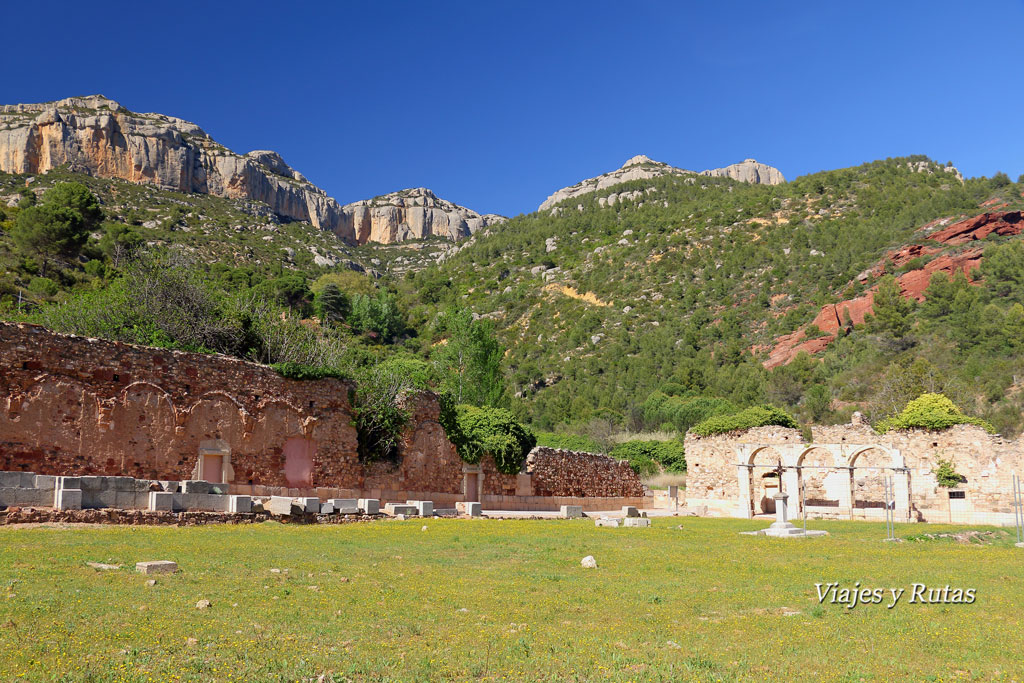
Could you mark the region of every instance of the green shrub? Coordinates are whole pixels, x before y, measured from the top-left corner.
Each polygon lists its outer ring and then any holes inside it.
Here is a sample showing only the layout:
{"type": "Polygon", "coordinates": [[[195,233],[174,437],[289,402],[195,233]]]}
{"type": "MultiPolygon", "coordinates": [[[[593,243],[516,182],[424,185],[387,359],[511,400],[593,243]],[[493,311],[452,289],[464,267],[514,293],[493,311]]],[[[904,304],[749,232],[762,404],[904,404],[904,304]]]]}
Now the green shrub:
{"type": "Polygon", "coordinates": [[[691,431],[700,436],[707,436],[762,426],[774,425],[792,428],[798,428],[798,424],[794,418],[784,410],[770,405],[750,407],[736,414],[710,417],[693,427],[691,431]]]}
{"type": "Polygon", "coordinates": [[[283,362],[270,365],[277,373],[286,378],[298,380],[316,380],[331,377],[341,379],[345,379],[345,375],[337,370],[322,367],[318,367],[296,362],[283,362]]]}
{"type": "Polygon", "coordinates": [[[650,476],[664,471],[678,473],[685,472],[686,468],[683,445],[678,441],[650,441],[636,440],[622,443],[615,446],[610,453],[612,457],[622,460],[626,460],[640,476],[650,476]]]}
{"type": "Polygon", "coordinates": [[[947,488],[952,488],[965,481],[965,478],[955,470],[952,461],[939,458],[937,461],[937,467],[935,473],[938,485],[947,488]]]}
{"type": "Polygon", "coordinates": [[[507,474],[514,474],[519,472],[528,454],[536,444],[536,436],[517,421],[512,413],[506,409],[485,407],[479,408],[468,405],[457,405],[453,413],[442,414],[441,424],[446,430],[449,439],[454,443],[461,458],[471,464],[478,463],[485,454],[493,457],[498,471],[507,474]]]}
{"type": "Polygon", "coordinates": [[[967,424],[979,426],[991,433],[995,431],[990,423],[980,418],[966,415],[945,395],[933,393],[925,393],[908,403],[902,412],[879,422],[875,428],[881,434],[894,429],[915,429],[942,430],[958,424],[967,424]]]}
{"type": "Polygon", "coordinates": [[[58,291],[58,285],[51,279],[44,277],[32,277],[29,283],[28,288],[31,292],[48,296],[54,296],[58,291]]]}
{"type": "Polygon", "coordinates": [[[536,432],[538,446],[560,449],[593,453],[602,453],[605,451],[598,442],[591,437],[574,434],[566,434],[551,432],[536,432]]]}

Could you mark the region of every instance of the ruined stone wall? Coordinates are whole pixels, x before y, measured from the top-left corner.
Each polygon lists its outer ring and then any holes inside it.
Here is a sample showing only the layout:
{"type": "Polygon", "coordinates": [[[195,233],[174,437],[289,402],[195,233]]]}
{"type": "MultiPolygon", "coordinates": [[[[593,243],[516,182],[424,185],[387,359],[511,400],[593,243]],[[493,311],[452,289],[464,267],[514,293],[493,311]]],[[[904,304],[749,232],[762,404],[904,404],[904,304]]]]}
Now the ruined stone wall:
{"type": "Polygon", "coordinates": [[[640,497],[644,495],[645,491],[639,477],[626,461],[621,461],[602,455],[541,447],[536,447],[528,456],[525,469],[531,476],[534,495],[551,496],[640,497]]]}
{"type": "MultiPolygon", "coordinates": [[[[369,492],[368,497],[384,497],[385,491],[417,498],[416,491],[452,498],[464,496],[464,464],[439,423],[440,407],[436,396],[425,391],[404,398],[411,417],[395,461],[360,462],[349,394],[355,385],[335,379],[297,381],[284,378],[271,368],[223,356],[178,352],[54,333],[35,325],[0,323],[0,470],[31,472],[46,475],[118,475],[157,480],[184,480],[198,478],[201,448],[227,454],[229,465],[223,468],[224,481],[234,487],[275,487],[292,491],[322,488],[369,492]]],[[[642,485],[629,466],[604,457],[540,450],[531,460],[539,490],[517,475],[499,474],[491,457],[481,459],[482,494],[498,496],[578,496],[623,497],[643,495],[642,485]]]]}
{"type": "Polygon", "coordinates": [[[0,466],[2,470],[31,471],[42,474],[89,474],[124,475],[148,479],[189,479],[195,471],[201,442],[219,442],[229,449],[234,482],[273,485],[307,485],[313,482],[359,483],[363,471],[356,457],[356,430],[350,425],[349,383],[334,379],[303,381],[285,379],[270,368],[221,356],[168,351],[54,333],[38,326],[0,323],[0,466]],[[305,482],[285,479],[285,446],[295,438],[310,460],[305,482]]]}
{"type": "Polygon", "coordinates": [[[426,393],[407,398],[412,415],[397,464],[362,464],[357,455],[357,438],[348,397],[352,383],[334,379],[294,381],[282,377],[271,368],[222,356],[169,351],[53,333],[39,326],[0,323],[0,469],[64,475],[81,474],[123,475],[146,479],[180,480],[194,478],[201,443],[220,442],[230,453],[229,483],[300,488],[322,486],[458,492],[461,485],[461,462],[437,421],[439,408],[436,397],[426,393]]]}
{"type": "MultiPolygon", "coordinates": [[[[940,520],[945,513],[955,518],[958,505],[969,508],[981,522],[986,514],[1012,514],[1011,474],[1024,475],[1024,442],[989,434],[979,427],[971,425],[958,425],[938,432],[919,429],[895,431],[879,436],[866,426],[840,425],[811,428],[815,443],[860,442],[873,438],[874,442],[898,451],[909,471],[910,498],[913,515],[940,520]],[[965,503],[954,502],[951,514],[948,490],[938,485],[935,473],[938,459],[951,460],[955,470],[967,480],[956,488],[965,492],[965,503]]],[[[854,500],[883,500],[880,476],[874,471],[854,470],[854,500]]],[[[880,451],[871,451],[856,459],[852,465],[890,464],[880,451]]]]}
{"type": "MultiPolygon", "coordinates": [[[[799,444],[802,440],[799,430],[775,426],[767,426],[721,435],[701,437],[689,432],[685,435],[684,444],[687,466],[686,499],[694,499],[725,502],[734,505],[739,495],[737,471],[737,444],[767,444],[786,445],[799,444]]],[[[770,448],[757,455],[759,464],[774,464],[779,454],[770,448]]],[[[763,467],[758,474],[765,472],[763,467]]]]}
{"type": "Polygon", "coordinates": [[[1011,475],[1024,475],[1024,441],[991,435],[976,426],[960,425],[939,431],[915,429],[878,434],[866,424],[811,427],[813,442],[804,444],[798,430],[776,427],[764,427],[708,437],[686,434],[685,449],[688,466],[687,502],[705,505],[721,514],[740,514],[741,495],[737,462],[752,462],[758,466],[750,470],[756,511],[760,496],[759,481],[779,459],[787,466],[802,465],[808,509],[827,515],[829,507],[844,499],[857,516],[881,516],[884,497],[883,476],[892,476],[899,483],[895,468],[906,468],[910,519],[925,521],[958,521],[1002,523],[1013,520],[1011,475]],[[935,475],[938,459],[949,460],[966,480],[954,489],[964,492],[964,499],[951,499],[947,488],[939,486],[935,475]],[[831,470],[811,470],[810,465],[833,466],[831,470]]]}

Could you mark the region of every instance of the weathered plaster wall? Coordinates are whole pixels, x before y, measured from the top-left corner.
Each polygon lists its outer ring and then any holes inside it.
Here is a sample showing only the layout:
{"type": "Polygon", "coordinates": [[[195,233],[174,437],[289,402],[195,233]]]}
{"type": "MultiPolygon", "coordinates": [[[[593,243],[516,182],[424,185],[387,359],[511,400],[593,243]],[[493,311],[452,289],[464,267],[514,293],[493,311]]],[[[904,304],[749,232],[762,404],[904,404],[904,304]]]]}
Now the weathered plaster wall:
{"type": "Polygon", "coordinates": [[[270,368],[225,357],[161,350],[53,333],[39,326],[0,324],[0,459],[0,469],[31,471],[42,474],[108,474],[150,479],[190,479],[196,467],[201,442],[221,441],[228,449],[235,482],[274,485],[289,485],[284,475],[285,443],[294,438],[312,440],[317,446],[312,459],[312,481],[358,484],[364,473],[356,458],[356,432],[350,424],[349,383],[333,379],[302,381],[285,379],[270,368]]]}
{"type": "MultiPolygon", "coordinates": [[[[466,467],[439,423],[440,406],[435,395],[423,392],[405,398],[411,417],[397,461],[361,463],[348,395],[353,384],[335,379],[297,381],[283,378],[271,368],[222,356],[169,351],[54,333],[36,325],[0,324],[0,469],[50,475],[124,475],[141,479],[182,480],[197,478],[201,450],[229,453],[229,464],[221,473],[235,492],[254,487],[271,487],[290,491],[328,489],[362,492],[372,498],[406,495],[410,498],[465,500],[466,467]]],[[[499,474],[491,457],[484,457],[479,465],[481,495],[504,498],[540,496],[643,497],[643,487],[629,466],[602,456],[536,449],[526,469],[534,476],[499,474]]]]}

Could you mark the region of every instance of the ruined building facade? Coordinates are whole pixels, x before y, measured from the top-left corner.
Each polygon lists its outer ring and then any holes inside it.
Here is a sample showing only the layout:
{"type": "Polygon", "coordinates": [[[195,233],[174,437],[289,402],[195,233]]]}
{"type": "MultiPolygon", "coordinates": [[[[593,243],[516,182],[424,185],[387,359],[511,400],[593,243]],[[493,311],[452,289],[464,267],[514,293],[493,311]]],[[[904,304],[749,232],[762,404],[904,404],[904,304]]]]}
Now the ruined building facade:
{"type": "Polygon", "coordinates": [[[419,496],[443,503],[474,499],[493,506],[548,509],[563,498],[643,498],[644,490],[632,470],[609,458],[567,457],[565,453],[534,453],[525,473],[509,475],[498,472],[489,456],[473,467],[462,462],[438,421],[439,405],[435,395],[423,392],[406,398],[410,417],[397,461],[366,463],[358,455],[350,393],[357,387],[339,379],[295,380],[284,378],[271,368],[223,356],[171,351],[53,333],[37,325],[0,323],[0,470],[62,475],[121,475],[144,479],[177,480],[198,479],[229,484],[232,492],[261,494],[298,491],[400,500],[419,496]],[[534,487],[532,469],[538,471],[538,487],[534,487]]]}

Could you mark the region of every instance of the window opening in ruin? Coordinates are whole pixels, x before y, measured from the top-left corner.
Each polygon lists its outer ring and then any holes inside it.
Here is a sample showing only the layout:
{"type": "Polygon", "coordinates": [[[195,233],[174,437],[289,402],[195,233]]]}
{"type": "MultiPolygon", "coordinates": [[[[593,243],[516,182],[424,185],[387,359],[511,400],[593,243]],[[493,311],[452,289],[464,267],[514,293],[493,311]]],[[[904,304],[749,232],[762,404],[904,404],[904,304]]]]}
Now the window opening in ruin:
{"type": "Polygon", "coordinates": [[[949,493],[949,499],[966,499],[966,491],[961,491],[951,490],[947,493],[949,493]]]}

